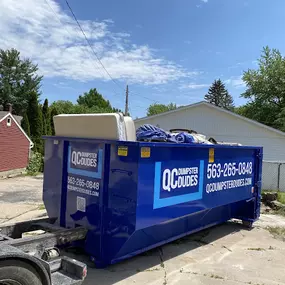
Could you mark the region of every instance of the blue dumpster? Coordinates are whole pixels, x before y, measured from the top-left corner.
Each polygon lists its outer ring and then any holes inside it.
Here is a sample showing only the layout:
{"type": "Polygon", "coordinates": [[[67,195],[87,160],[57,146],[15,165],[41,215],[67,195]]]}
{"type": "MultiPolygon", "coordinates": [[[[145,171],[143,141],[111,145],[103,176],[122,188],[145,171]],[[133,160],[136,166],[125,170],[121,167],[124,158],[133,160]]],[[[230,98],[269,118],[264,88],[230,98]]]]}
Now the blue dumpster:
{"type": "Polygon", "coordinates": [[[253,223],[260,215],[262,148],[257,147],[191,144],[129,142],[71,138],[67,137],[46,137],[45,148],[44,188],[43,197],[49,217],[56,218],[59,225],[69,228],[84,226],[89,230],[83,246],[85,250],[92,258],[97,266],[106,266],[200,230],[222,223],[235,217],[249,224],[253,223]]]}

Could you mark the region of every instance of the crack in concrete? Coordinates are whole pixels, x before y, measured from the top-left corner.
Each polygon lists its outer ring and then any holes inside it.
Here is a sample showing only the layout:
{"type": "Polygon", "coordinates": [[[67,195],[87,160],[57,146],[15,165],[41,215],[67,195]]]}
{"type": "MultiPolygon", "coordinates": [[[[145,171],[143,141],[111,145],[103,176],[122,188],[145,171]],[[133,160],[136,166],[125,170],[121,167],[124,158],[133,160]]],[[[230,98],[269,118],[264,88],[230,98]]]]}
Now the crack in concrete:
{"type": "Polygon", "coordinates": [[[230,252],[232,252],[232,250],[224,245],[221,247],[224,248],[228,250],[230,252]]]}

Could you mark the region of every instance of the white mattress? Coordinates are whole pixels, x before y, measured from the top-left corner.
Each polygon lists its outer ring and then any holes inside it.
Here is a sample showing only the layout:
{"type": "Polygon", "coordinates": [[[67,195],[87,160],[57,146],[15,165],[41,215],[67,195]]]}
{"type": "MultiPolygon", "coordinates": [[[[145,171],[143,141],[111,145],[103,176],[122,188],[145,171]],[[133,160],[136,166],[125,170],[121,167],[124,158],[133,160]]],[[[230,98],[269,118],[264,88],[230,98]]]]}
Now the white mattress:
{"type": "Polygon", "coordinates": [[[54,122],[55,129],[55,133],[57,136],[61,136],[83,138],[92,138],[114,140],[120,140],[124,141],[131,140],[136,140],[135,128],[133,120],[129,117],[125,117],[121,114],[115,113],[106,113],[102,114],[66,114],[58,115],[53,118],[54,122]]]}
{"type": "Polygon", "coordinates": [[[136,141],[136,131],[134,122],[131,117],[124,117],[126,132],[126,140],[129,141],[136,141]]]}

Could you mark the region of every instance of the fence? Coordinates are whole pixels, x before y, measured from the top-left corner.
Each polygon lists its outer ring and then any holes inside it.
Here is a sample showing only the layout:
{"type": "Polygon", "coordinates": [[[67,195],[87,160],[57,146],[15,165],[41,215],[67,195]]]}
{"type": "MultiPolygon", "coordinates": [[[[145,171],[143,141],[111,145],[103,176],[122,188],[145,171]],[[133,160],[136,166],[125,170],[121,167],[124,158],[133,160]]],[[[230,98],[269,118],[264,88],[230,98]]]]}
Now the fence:
{"type": "Polygon", "coordinates": [[[262,189],[267,190],[278,190],[284,192],[285,192],[285,162],[277,162],[263,161],[262,180],[262,189]]]}

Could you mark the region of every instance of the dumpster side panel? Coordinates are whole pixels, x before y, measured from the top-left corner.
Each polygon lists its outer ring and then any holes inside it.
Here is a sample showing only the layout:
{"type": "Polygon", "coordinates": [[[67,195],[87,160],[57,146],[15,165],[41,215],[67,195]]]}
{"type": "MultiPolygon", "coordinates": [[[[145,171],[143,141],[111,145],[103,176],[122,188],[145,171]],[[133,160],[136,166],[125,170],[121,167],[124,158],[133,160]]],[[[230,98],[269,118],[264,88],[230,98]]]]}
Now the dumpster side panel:
{"type": "Polygon", "coordinates": [[[103,197],[105,190],[105,165],[106,147],[108,157],[108,148],[105,143],[82,141],[69,141],[66,147],[66,154],[67,160],[65,164],[63,186],[62,193],[66,192],[66,200],[65,221],[66,227],[70,227],[83,226],[89,229],[86,239],[86,248],[93,252],[95,251],[100,255],[102,238],[101,231],[102,227],[103,197]]]}
{"type": "Polygon", "coordinates": [[[138,197],[137,218],[136,229],[142,229],[162,223],[194,213],[211,209],[217,207],[253,198],[253,194],[256,177],[255,172],[255,165],[257,160],[255,150],[251,148],[221,147],[199,146],[201,147],[164,147],[151,147],[151,156],[148,158],[141,158],[139,166],[139,176],[138,197]]]}
{"type": "Polygon", "coordinates": [[[115,263],[119,261],[136,255],[148,250],[183,237],[189,234],[191,234],[226,221],[232,218],[231,205],[225,205],[223,206],[194,213],[177,219],[169,220],[169,222],[158,224],[153,226],[138,230],[135,232],[122,248],[117,256],[113,259],[111,263],[115,263]]]}
{"type": "Polygon", "coordinates": [[[136,230],[122,244],[119,252],[112,258],[111,263],[115,263],[121,260],[135,255],[147,250],[200,230],[219,224],[235,217],[245,220],[255,220],[258,216],[255,205],[257,198],[258,187],[257,186],[260,175],[260,148],[214,147],[210,146],[176,147],[158,144],[148,146],[143,145],[139,151],[138,186],[136,216],[136,230]]]}
{"type": "Polygon", "coordinates": [[[104,182],[104,158],[105,144],[70,141],[67,147],[67,158],[64,177],[65,177],[65,184],[63,184],[63,192],[66,191],[66,207],[65,222],[68,227],[73,227],[77,224],[95,230],[95,229],[100,229],[101,219],[100,198],[103,194],[104,182]]]}
{"type": "Polygon", "coordinates": [[[101,252],[102,233],[103,201],[104,194],[108,189],[108,184],[110,149],[110,145],[104,142],[96,140],[84,140],[69,138],[54,137],[52,138],[46,138],[45,147],[45,162],[44,185],[44,201],[49,217],[56,217],[59,225],[68,228],[73,228],[77,226],[83,226],[89,229],[86,240],[85,248],[91,253],[96,252],[99,256],[101,252]]]}
{"type": "Polygon", "coordinates": [[[59,140],[53,139],[46,139],[45,142],[44,174],[43,191],[43,199],[47,213],[50,218],[57,218],[56,224],[59,224],[60,222],[61,200],[62,190],[62,185],[64,162],[64,142],[59,140]]]}
{"type": "Polygon", "coordinates": [[[253,197],[250,199],[236,203],[232,206],[232,209],[233,217],[236,218],[240,219],[244,221],[248,221],[252,222],[259,218],[260,214],[261,200],[261,195],[262,168],[263,163],[262,162],[263,154],[263,150],[261,149],[256,149],[255,152],[255,156],[256,160],[254,166],[254,188],[253,197]]]}

